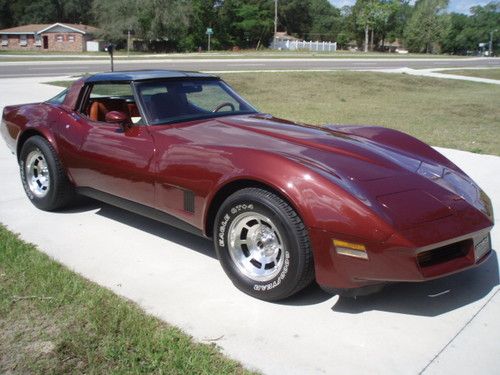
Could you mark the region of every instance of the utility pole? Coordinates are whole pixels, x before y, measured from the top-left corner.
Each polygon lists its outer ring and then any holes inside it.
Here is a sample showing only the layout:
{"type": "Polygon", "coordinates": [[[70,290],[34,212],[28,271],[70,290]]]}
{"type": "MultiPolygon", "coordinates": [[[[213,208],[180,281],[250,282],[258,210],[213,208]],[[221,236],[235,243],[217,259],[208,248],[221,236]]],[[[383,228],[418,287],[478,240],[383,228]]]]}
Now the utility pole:
{"type": "Polygon", "coordinates": [[[131,33],[130,28],[128,28],[127,35],[127,57],[129,57],[130,49],[130,41],[131,33]]]}
{"type": "Polygon", "coordinates": [[[275,0],[275,10],[274,27],[274,45],[274,49],[277,49],[276,44],[277,38],[277,34],[278,16],[278,0],[275,0]]]}
{"type": "Polygon", "coordinates": [[[497,32],[499,30],[497,29],[490,31],[489,49],[489,57],[492,57],[493,51],[493,33],[497,32]]]}

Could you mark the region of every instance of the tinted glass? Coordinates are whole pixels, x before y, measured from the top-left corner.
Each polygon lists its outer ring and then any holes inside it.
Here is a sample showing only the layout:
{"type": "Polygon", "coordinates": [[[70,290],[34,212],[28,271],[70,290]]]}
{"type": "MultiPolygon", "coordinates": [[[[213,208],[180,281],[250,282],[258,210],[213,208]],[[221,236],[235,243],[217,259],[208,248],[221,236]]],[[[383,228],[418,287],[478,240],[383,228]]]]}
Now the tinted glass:
{"type": "Polygon", "coordinates": [[[123,83],[96,83],[92,86],[89,97],[86,102],[82,107],[82,113],[91,120],[97,122],[106,122],[106,116],[108,112],[115,111],[122,112],[128,119],[128,122],[139,125],[144,123],[139,110],[135,102],[132,87],[129,82],[123,83]]]}
{"type": "Polygon", "coordinates": [[[48,103],[57,104],[62,104],[64,101],[66,97],[68,90],[69,89],[67,89],[63,91],[56,96],[52,98],[47,101],[48,103]]]}
{"type": "Polygon", "coordinates": [[[117,84],[111,84],[106,83],[102,84],[95,84],[92,89],[90,96],[90,98],[113,97],[133,97],[132,91],[131,87],[129,83],[117,84]]]}
{"type": "Polygon", "coordinates": [[[221,80],[201,80],[177,81],[169,80],[167,81],[144,82],[137,84],[137,90],[151,124],[161,124],[228,115],[247,114],[256,112],[255,108],[241,98],[228,86],[221,80]]]}

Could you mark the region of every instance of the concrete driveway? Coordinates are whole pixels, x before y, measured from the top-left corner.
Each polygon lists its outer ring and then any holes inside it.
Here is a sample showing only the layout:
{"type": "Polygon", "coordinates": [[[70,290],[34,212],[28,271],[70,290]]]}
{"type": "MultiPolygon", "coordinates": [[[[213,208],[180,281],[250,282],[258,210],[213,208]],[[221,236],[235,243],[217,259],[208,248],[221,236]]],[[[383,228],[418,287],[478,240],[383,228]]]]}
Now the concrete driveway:
{"type": "MultiPolygon", "coordinates": [[[[15,159],[0,141],[0,167],[3,177],[0,186],[0,221],[23,238],[38,245],[40,250],[87,278],[139,304],[144,310],[180,328],[200,341],[215,341],[227,355],[240,361],[249,368],[268,374],[410,374],[423,373],[496,374],[500,365],[500,320],[499,265],[496,253],[481,267],[455,276],[421,284],[399,284],[388,287],[379,294],[355,300],[345,300],[325,294],[314,285],[286,303],[267,303],[250,298],[236,290],[221,269],[209,242],[156,222],[98,202],[89,202],[69,211],[49,213],[35,209],[24,196],[15,159]]],[[[498,217],[500,213],[500,158],[451,150],[439,149],[472,176],[491,197],[498,217]]],[[[0,105],[44,99],[56,94],[60,89],[36,83],[41,79],[0,80],[0,105]]],[[[494,249],[500,249],[500,231],[498,222],[492,236],[494,249]]]]}

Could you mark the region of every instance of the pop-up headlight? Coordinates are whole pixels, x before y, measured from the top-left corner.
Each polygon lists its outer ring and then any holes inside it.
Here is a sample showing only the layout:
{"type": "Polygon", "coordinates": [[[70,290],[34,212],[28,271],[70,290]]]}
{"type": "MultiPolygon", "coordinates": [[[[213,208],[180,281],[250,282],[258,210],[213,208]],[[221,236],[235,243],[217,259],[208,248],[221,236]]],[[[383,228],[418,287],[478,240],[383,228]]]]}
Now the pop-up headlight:
{"type": "Polygon", "coordinates": [[[493,221],[493,212],[491,202],[487,196],[479,187],[475,182],[468,177],[445,167],[422,162],[417,171],[418,174],[433,181],[448,190],[458,195],[470,204],[483,212],[493,221]]]}

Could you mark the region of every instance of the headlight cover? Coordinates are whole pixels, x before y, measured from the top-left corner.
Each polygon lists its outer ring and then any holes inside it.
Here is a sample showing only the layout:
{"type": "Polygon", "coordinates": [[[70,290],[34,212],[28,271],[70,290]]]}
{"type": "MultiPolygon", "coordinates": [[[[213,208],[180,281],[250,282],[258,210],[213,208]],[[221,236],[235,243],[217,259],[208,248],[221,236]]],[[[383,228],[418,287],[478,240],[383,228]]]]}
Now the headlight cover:
{"type": "Polygon", "coordinates": [[[431,180],[446,189],[458,195],[470,204],[484,213],[493,221],[493,211],[491,201],[481,188],[471,179],[467,176],[463,175],[445,167],[422,162],[420,166],[417,170],[417,173],[431,180]]]}

